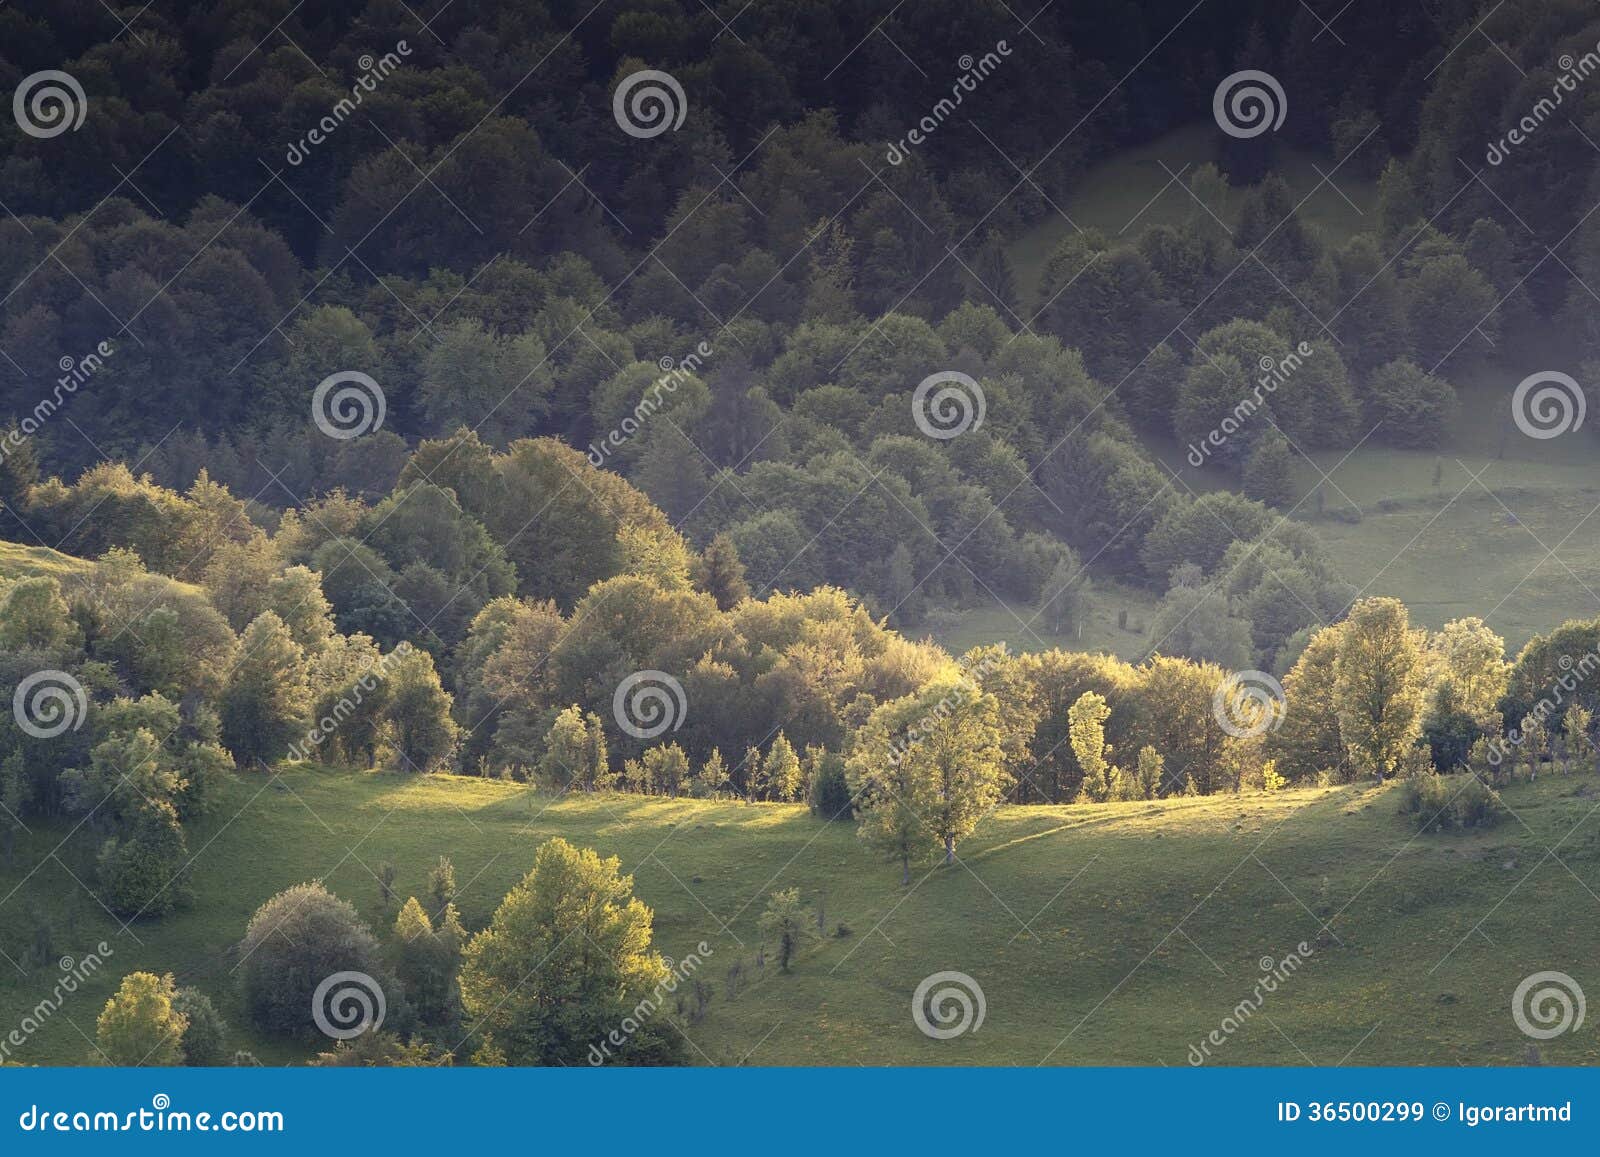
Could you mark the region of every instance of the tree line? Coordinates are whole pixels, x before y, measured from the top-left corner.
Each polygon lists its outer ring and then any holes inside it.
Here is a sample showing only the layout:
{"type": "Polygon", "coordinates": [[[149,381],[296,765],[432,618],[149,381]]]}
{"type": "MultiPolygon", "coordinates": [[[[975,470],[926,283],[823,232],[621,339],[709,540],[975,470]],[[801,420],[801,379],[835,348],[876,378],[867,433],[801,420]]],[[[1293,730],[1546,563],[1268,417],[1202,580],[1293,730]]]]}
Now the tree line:
{"type": "Polygon", "coordinates": [[[60,672],[78,686],[75,727],[44,739],[7,720],[3,786],[9,815],[79,815],[100,841],[95,870],[113,911],[158,914],[183,899],[184,824],[204,812],[216,776],[293,757],[349,766],[513,776],[563,788],[808,801],[831,815],[889,796],[916,813],[941,800],[932,839],[950,849],[964,820],[1000,800],[1053,803],[1239,789],[1277,777],[1286,782],[1461,766],[1490,740],[1519,726],[1518,751],[1541,753],[1568,713],[1525,720],[1539,697],[1530,670],[1558,677],[1543,639],[1508,667],[1502,641],[1475,619],[1419,634],[1394,600],[1360,600],[1352,608],[1302,527],[1261,525],[1261,540],[1219,543],[1215,516],[1249,511],[1235,495],[1210,495],[1160,517],[1142,549],[1174,566],[1173,626],[1156,626],[1181,651],[1186,630],[1228,648],[1229,664],[1159,651],[1137,665],[1100,655],[979,648],[957,660],[932,643],[911,641],[842,588],[753,590],[735,537],[720,534],[699,551],[640,490],[554,440],[517,440],[502,453],[466,433],[419,445],[389,493],[373,504],[343,492],[281,512],[241,500],[203,474],[182,494],[108,463],[72,483],[25,477],[13,513],[21,527],[43,526],[98,560],[74,574],[19,577],[0,583],[6,686],[14,691],[40,672],[60,672]],[[1213,720],[1217,690],[1251,658],[1271,656],[1291,704],[1261,739],[1230,736],[1213,720]],[[639,671],[675,680],[684,703],[663,743],[624,725],[617,689],[639,671]],[[972,800],[958,805],[955,774],[977,777],[972,800]],[[1304,591],[1273,598],[1285,575],[1304,576],[1304,591]],[[931,711],[933,730],[908,745],[905,733],[931,711]]]}

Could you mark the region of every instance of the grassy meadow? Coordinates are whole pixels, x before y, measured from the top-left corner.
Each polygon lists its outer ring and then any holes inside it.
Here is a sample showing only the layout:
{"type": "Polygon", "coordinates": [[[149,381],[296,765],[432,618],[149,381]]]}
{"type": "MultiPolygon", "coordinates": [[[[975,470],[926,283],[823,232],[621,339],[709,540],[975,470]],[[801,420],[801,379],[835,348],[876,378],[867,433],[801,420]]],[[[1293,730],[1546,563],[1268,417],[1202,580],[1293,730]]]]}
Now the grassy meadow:
{"type": "Polygon", "coordinates": [[[89,561],[42,546],[30,546],[0,540],[0,578],[53,577],[65,585],[79,578],[86,577],[94,565],[89,561]]]}
{"type": "MultiPolygon", "coordinates": [[[[1535,440],[1516,432],[1509,413],[1509,399],[1521,376],[1505,366],[1577,364],[1570,337],[1551,326],[1523,335],[1515,354],[1466,351],[1444,373],[1457,390],[1460,407],[1444,444],[1437,449],[1407,450],[1368,441],[1353,450],[1314,451],[1296,456],[1296,504],[1290,516],[1312,524],[1346,580],[1367,594],[1400,597],[1418,623],[1436,629],[1452,618],[1477,615],[1503,636],[1512,655],[1533,636],[1572,618],[1589,618],[1600,612],[1600,467],[1588,436],[1535,440]]],[[[1194,493],[1240,486],[1239,472],[1208,466],[1197,470],[1184,460],[1184,449],[1170,437],[1145,435],[1141,443],[1177,475],[1179,488],[1194,493]]]]}
{"type": "MultiPolygon", "coordinates": [[[[1217,159],[1218,131],[1210,121],[1176,129],[1146,144],[1126,149],[1090,167],[1069,194],[1059,200],[1034,227],[1018,235],[1008,248],[1020,301],[1036,310],[1039,284],[1046,263],[1058,244],[1078,228],[1098,230],[1112,240],[1153,225],[1185,223],[1203,212],[1185,190],[1194,168],[1217,159]]],[[[1376,205],[1376,183],[1360,177],[1347,166],[1333,175],[1333,185],[1322,183],[1321,173],[1330,173],[1339,159],[1295,149],[1281,149],[1274,166],[1298,201],[1306,197],[1300,217],[1335,240],[1342,240],[1367,224],[1364,219],[1376,205]]]]}
{"type": "MultiPolygon", "coordinates": [[[[1343,787],[1098,806],[1002,808],[985,820],[952,867],[914,869],[911,888],[859,843],[852,824],[820,822],[799,806],[705,802],[609,795],[561,799],[503,781],[335,772],[297,765],[276,777],[238,776],[194,835],[196,902],[166,919],[120,928],[71,877],[86,878],[88,847],[59,828],[37,826],[17,846],[16,867],[0,871],[4,952],[21,960],[33,935],[26,913],[44,906],[53,921],[48,957],[81,956],[103,938],[115,949],[103,972],[17,1054],[24,1063],[81,1063],[89,1054],[95,1018],[115,979],[136,968],[171,972],[211,994],[232,1026],[232,1046],[250,1048],[267,1064],[303,1059],[306,1050],[252,1035],[238,1000],[232,949],[254,907],[287,885],[319,877],[384,935],[392,918],[375,875],[385,861],[397,865],[399,898],[423,888],[426,868],[439,853],[454,859],[466,926],[480,928],[544,839],[558,835],[618,857],[654,913],[657,946],[678,960],[703,940],[712,951],[698,975],[716,989],[706,1019],[688,1029],[697,1064],[1177,1064],[1254,989],[1262,958],[1280,959],[1304,940],[1313,950],[1298,973],[1214,1053],[1216,1064],[1483,1063],[1523,1061],[1528,1043],[1511,1021],[1510,992],[1525,975],[1548,967],[1577,972],[1600,952],[1600,927],[1587,914],[1600,881],[1600,784],[1593,776],[1551,777],[1504,792],[1515,818],[1487,834],[1417,836],[1396,812],[1396,788],[1343,787]],[[757,919],[770,891],[791,886],[822,907],[828,934],[804,948],[790,976],[757,964],[757,919]],[[950,1041],[928,1039],[911,1022],[911,993],[924,977],[946,968],[970,974],[985,992],[983,1027],[950,1041]],[[730,999],[727,972],[737,961],[748,977],[730,999]]],[[[16,1024],[55,980],[55,963],[0,978],[0,1024],[16,1024]]],[[[1600,1062],[1600,1043],[1591,1027],[1545,1045],[1549,1063],[1600,1062]]]]}

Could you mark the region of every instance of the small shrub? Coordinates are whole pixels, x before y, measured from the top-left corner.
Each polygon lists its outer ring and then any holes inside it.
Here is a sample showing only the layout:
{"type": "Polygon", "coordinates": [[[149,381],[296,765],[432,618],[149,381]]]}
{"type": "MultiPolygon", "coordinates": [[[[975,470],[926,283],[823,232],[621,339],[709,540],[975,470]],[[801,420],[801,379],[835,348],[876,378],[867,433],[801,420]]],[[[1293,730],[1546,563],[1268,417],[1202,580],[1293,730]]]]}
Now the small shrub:
{"type": "Polygon", "coordinates": [[[1453,807],[1458,826],[1464,828],[1488,828],[1500,822],[1508,813],[1499,795],[1475,776],[1468,776],[1466,786],[1455,799],[1453,807]]]}
{"type": "Polygon", "coordinates": [[[1498,794],[1473,775],[1441,775],[1427,773],[1412,776],[1403,782],[1399,813],[1409,817],[1418,830],[1436,832],[1488,828],[1502,821],[1508,812],[1498,794]]]}

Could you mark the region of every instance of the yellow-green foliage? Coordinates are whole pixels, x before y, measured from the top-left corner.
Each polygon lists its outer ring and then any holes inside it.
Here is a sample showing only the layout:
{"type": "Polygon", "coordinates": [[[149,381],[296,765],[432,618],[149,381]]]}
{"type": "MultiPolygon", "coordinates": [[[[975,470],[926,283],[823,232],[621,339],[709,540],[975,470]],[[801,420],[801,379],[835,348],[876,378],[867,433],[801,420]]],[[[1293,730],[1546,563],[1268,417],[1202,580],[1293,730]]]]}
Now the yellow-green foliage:
{"type": "Polygon", "coordinates": [[[115,1066],[171,1066],[183,1062],[182,1039],[189,1020],[174,1008],[175,985],[171,973],[161,976],[146,972],[134,972],[124,977],[116,992],[107,1002],[97,1021],[96,1032],[96,1058],[115,1066]]]}

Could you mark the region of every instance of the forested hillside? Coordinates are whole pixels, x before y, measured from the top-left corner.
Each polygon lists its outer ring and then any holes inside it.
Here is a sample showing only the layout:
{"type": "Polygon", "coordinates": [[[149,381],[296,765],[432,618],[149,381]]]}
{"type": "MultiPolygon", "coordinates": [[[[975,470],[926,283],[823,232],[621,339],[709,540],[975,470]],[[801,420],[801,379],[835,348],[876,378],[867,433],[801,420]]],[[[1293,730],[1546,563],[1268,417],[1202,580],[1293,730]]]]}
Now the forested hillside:
{"type": "MultiPolygon", "coordinates": [[[[306,991],[356,968],[395,1009],[387,1032],[345,1034],[324,1063],[584,1063],[584,1047],[673,972],[591,806],[697,824],[752,806],[829,843],[854,824],[853,867],[911,890],[1022,806],[1072,824],[1217,814],[1224,798],[1299,790],[1306,807],[1376,807],[1406,839],[1475,839],[1518,816],[1501,793],[1549,801],[1538,777],[1594,775],[1600,632],[1591,409],[1600,408],[1600,15],[1584,0],[1409,6],[1099,0],[1020,13],[1005,3],[560,2],[107,4],[76,0],[0,7],[0,80],[15,92],[0,155],[0,690],[14,710],[0,720],[0,950],[29,977],[84,916],[117,937],[195,936],[228,959],[228,985],[176,985],[169,943],[109,1001],[94,1048],[121,1063],[222,1063],[220,1005],[267,1051],[307,1059],[306,991]],[[434,801],[422,775],[490,808],[526,784],[531,820],[570,804],[582,847],[552,829],[487,901],[461,899],[443,841],[420,862],[374,864],[376,917],[326,890],[327,867],[251,809],[315,775],[434,801]],[[567,943],[574,895],[604,914],[604,964],[575,995],[518,997],[530,959],[567,943]],[[222,902],[213,847],[236,821],[296,872],[222,902]]],[[[775,862],[748,880],[761,970],[847,937],[775,862]]],[[[712,996],[696,987],[615,1049],[626,1063],[685,1063],[712,996]]]]}

